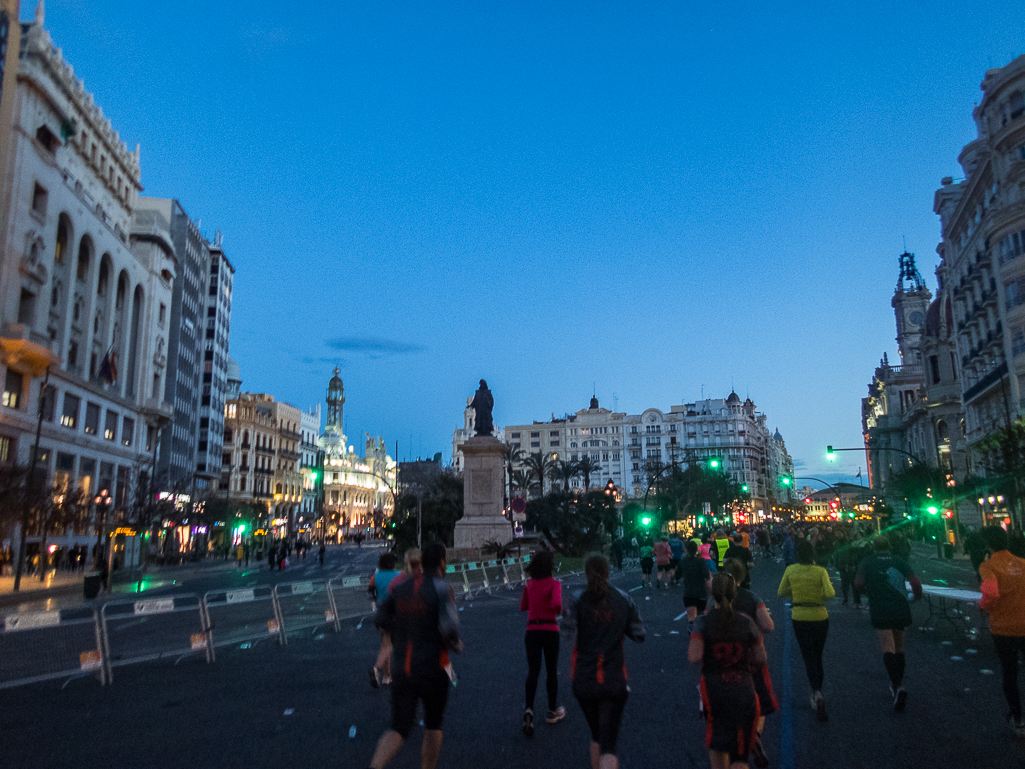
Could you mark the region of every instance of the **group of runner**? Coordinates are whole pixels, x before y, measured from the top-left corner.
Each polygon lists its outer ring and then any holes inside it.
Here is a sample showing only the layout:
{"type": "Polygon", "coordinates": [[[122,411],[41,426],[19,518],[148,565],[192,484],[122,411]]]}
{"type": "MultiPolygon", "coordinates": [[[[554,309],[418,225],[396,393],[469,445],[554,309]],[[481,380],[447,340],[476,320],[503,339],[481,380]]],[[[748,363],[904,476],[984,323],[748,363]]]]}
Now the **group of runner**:
{"type": "MultiPolygon", "coordinates": [[[[751,759],[761,768],[770,764],[760,738],[766,717],[778,709],[768,670],[763,634],[774,632],[774,623],[763,601],[750,591],[751,532],[737,531],[730,537],[720,531],[679,541],[680,558],[668,538],[641,545],[642,587],[650,587],[650,566],[659,565],[656,590],[681,581],[691,631],[687,659],[701,668],[700,708],[707,721],[706,738],[712,769],[739,769],[751,759]]],[[[563,598],[561,583],[553,577],[552,553],[542,550],[533,557],[519,607],[527,616],[524,644],[527,664],[522,732],[528,739],[534,735],[534,702],[542,665],[546,666],[547,724],[556,725],[566,717],[566,708],[559,704],[557,671],[561,633],[573,638],[571,689],[589,727],[591,769],[615,769],[619,726],[628,695],[624,639],[643,642],[646,631],[630,594],[609,585],[609,563],[603,555],[590,556],[585,563],[586,586],[563,598]]],[[[424,705],[422,768],[433,769],[441,750],[441,723],[450,684],[455,682],[448,654],[461,652],[454,595],[444,579],[446,558],[444,546],[435,543],[425,548],[417,563],[400,573],[385,574],[385,592],[375,575],[376,622],[382,633],[381,651],[371,672],[372,686],[382,684],[382,673],[391,673],[392,723],[378,743],[370,767],[382,769],[410,734],[418,699],[424,705]]],[[[876,629],[894,712],[906,708],[904,631],[912,622],[906,583],[916,599],[921,597],[921,584],[889,537],[877,536],[863,551],[850,582],[856,596],[868,596],[870,624],[876,629]]],[[[810,703],[819,721],[827,721],[822,658],[830,627],[826,602],[836,595],[827,570],[816,559],[822,531],[792,529],[779,542],[787,565],[776,594],[789,600],[792,626],[811,689],[810,703]]],[[[1007,534],[997,526],[983,531],[992,554],[980,567],[984,608],[989,614],[994,643],[1001,662],[1011,728],[1025,736],[1018,682],[1018,654],[1025,654],[1025,561],[1007,551],[1007,534]]],[[[768,532],[756,530],[753,537],[767,558],[774,555],[768,532]]],[[[379,573],[394,572],[394,563],[381,562],[379,573]]]]}

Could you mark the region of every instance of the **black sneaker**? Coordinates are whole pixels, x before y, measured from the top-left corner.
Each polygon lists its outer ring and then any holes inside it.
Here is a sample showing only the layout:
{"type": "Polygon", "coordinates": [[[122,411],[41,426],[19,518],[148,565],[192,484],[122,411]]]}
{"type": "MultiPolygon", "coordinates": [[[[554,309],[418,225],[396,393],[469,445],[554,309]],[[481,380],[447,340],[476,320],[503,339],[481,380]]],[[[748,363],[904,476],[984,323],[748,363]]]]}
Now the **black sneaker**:
{"type": "Polygon", "coordinates": [[[900,713],[904,711],[906,705],[907,693],[903,688],[898,688],[894,696],[894,702],[893,707],[895,712],[900,713]]]}
{"type": "Polygon", "coordinates": [[[828,721],[828,716],[826,712],[825,702],[821,692],[817,692],[815,698],[816,717],[819,722],[824,722],[828,721]]]}
{"type": "Polygon", "coordinates": [[[526,709],[523,716],[523,721],[522,730],[524,735],[529,738],[534,735],[533,714],[532,709],[526,709]]]}

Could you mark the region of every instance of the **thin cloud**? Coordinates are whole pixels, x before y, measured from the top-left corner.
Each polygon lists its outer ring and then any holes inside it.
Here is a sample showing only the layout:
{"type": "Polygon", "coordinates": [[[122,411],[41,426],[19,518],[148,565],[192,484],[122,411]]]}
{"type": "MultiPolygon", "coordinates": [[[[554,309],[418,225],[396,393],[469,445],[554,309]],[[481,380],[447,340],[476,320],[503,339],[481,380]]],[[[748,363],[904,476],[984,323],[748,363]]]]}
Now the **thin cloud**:
{"type": "Polygon", "coordinates": [[[379,358],[394,355],[399,355],[422,352],[426,350],[425,346],[378,338],[343,337],[327,340],[326,345],[332,349],[348,353],[359,353],[367,355],[372,358],[379,358]]]}

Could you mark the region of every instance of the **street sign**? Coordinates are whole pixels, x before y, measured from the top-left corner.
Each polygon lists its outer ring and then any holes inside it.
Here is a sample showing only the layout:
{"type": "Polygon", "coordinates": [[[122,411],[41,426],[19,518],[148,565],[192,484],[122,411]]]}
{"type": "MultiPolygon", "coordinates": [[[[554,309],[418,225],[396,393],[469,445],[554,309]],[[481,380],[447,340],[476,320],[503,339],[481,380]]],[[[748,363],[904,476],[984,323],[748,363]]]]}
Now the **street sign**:
{"type": "Polygon", "coordinates": [[[526,500],[521,497],[517,497],[512,500],[511,506],[514,514],[520,514],[525,513],[526,507],[526,500]]]}
{"type": "Polygon", "coordinates": [[[523,536],[524,532],[523,526],[517,523],[514,528],[514,536],[518,538],[523,536]]]}
{"type": "Polygon", "coordinates": [[[524,511],[524,513],[520,513],[513,511],[513,521],[519,523],[524,523],[526,520],[526,515],[524,511]]]}

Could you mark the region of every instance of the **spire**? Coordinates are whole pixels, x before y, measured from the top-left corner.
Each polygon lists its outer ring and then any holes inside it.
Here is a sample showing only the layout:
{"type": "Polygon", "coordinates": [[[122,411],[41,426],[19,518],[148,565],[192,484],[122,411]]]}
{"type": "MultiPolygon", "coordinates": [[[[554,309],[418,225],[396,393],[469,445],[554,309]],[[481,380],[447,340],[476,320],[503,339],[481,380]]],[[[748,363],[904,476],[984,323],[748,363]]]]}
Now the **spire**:
{"type": "Polygon", "coordinates": [[[44,26],[45,16],[45,9],[44,0],[38,0],[38,2],[35,11],[34,20],[34,24],[40,27],[44,26]]]}
{"type": "MultiPolygon", "coordinates": [[[[137,142],[133,155],[134,162],[137,168],[140,166],[140,155],[141,145],[137,142]]],[[[42,0],[39,1],[42,2],[42,0]]]]}

